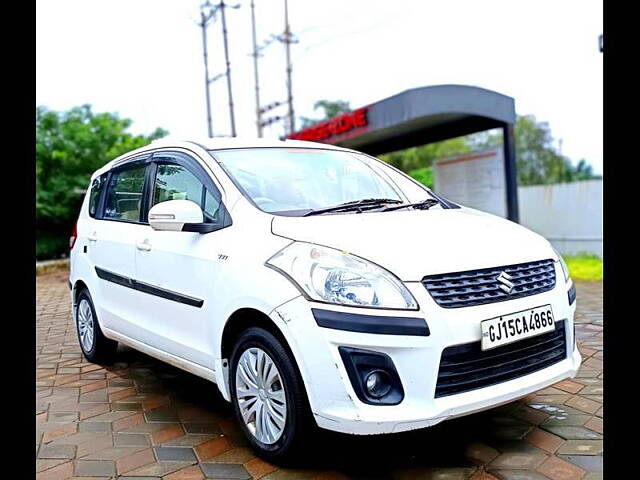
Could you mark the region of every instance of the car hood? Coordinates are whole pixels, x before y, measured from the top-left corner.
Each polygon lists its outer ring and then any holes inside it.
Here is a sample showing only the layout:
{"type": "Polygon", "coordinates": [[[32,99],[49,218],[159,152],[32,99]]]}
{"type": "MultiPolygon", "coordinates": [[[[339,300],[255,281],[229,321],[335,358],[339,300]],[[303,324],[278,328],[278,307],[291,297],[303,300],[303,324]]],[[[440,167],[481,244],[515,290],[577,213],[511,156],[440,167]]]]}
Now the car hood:
{"type": "Polygon", "coordinates": [[[427,275],[493,267],[535,261],[555,257],[549,242],[539,235],[513,222],[469,208],[454,209],[408,210],[354,214],[334,214],[304,217],[274,216],[272,223],[272,232],[277,235],[300,241],[313,243],[342,250],[369,260],[387,269],[405,281],[418,281],[427,275]]]}

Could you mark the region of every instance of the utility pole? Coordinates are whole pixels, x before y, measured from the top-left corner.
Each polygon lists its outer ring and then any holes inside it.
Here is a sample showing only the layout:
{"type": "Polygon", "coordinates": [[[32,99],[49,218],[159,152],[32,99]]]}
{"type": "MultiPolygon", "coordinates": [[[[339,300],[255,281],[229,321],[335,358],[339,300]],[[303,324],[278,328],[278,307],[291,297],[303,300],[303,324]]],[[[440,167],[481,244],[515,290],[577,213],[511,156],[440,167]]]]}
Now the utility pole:
{"type": "Polygon", "coordinates": [[[206,30],[210,19],[214,16],[215,12],[210,10],[206,15],[205,12],[205,8],[209,7],[208,3],[201,5],[201,21],[199,24],[202,30],[203,53],[205,70],[205,89],[207,113],[207,120],[208,134],[209,138],[213,138],[210,95],[210,85],[211,81],[209,78],[208,57],[207,40],[206,30]]]}
{"type": "MultiPolygon", "coordinates": [[[[227,34],[225,11],[226,5],[223,0],[221,0],[218,6],[221,11],[221,16],[223,32],[223,38],[226,67],[226,71],[228,94],[230,116],[231,128],[231,132],[232,138],[236,136],[234,109],[232,91],[230,62],[229,58],[227,34]]],[[[231,8],[239,8],[239,5],[235,6],[231,6],[231,8]]]]}
{"type": "Polygon", "coordinates": [[[241,5],[228,5],[222,0],[216,5],[211,5],[210,0],[206,0],[201,6],[201,21],[199,25],[202,29],[203,51],[205,70],[205,90],[207,106],[207,115],[208,131],[209,137],[213,137],[212,123],[211,119],[210,84],[224,76],[227,76],[227,84],[231,130],[231,134],[234,138],[236,134],[233,98],[232,94],[231,73],[228,45],[225,10],[228,7],[236,9],[241,5]],[[206,30],[211,20],[215,20],[215,16],[219,9],[221,14],[224,50],[226,66],[226,70],[224,74],[219,74],[212,78],[209,78],[207,39],[206,30]]]}
{"type": "Polygon", "coordinates": [[[292,134],[295,130],[295,125],[292,90],[292,71],[290,53],[290,45],[293,41],[290,29],[288,14],[288,0],[284,0],[285,28],[283,37],[283,41],[285,45],[286,55],[287,92],[288,112],[288,134],[292,134]]]}
{"type": "Polygon", "coordinates": [[[256,119],[258,131],[258,136],[262,137],[264,132],[264,127],[268,126],[280,121],[284,121],[286,134],[285,136],[295,131],[295,122],[291,81],[291,75],[292,69],[290,51],[290,44],[299,42],[291,33],[288,17],[288,1],[284,0],[284,20],[285,25],[283,33],[279,35],[273,34],[259,46],[257,45],[255,24],[254,0],[251,0],[252,18],[253,46],[254,67],[256,102],[256,119]],[[274,41],[278,41],[285,44],[286,61],[286,75],[287,99],[283,101],[275,101],[263,107],[260,104],[259,80],[258,71],[258,58],[262,56],[261,52],[274,41]],[[269,111],[284,105],[288,105],[288,111],[287,115],[278,115],[265,119],[264,115],[269,111]]]}
{"type": "Polygon", "coordinates": [[[257,45],[256,33],[255,10],[254,0],[251,0],[251,14],[252,28],[253,50],[254,75],[255,83],[256,113],[256,117],[257,133],[260,138],[263,136],[262,113],[260,105],[259,83],[258,62],[259,53],[257,45]]]}

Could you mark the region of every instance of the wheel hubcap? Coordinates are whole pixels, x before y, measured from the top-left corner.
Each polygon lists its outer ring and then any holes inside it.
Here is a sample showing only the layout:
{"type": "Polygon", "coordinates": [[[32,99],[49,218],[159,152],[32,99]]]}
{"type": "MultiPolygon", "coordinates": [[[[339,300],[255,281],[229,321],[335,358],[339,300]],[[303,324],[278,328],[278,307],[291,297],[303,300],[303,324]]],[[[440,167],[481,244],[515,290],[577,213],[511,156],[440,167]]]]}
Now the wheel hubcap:
{"type": "Polygon", "coordinates": [[[284,430],[286,419],[286,400],[283,383],[279,372],[275,364],[269,355],[259,348],[254,347],[244,351],[239,360],[236,372],[236,397],[243,420],[248,429],[256,439],[265,444],[273,444],[280,438],[284,430]]]}
{"type": "Polygon", "coordinates": [[[94,340],[94,321],[91,308],[89,302],[84,298],[80,303],[77,309],[77,326],[81,345],[84,351],[87,352],[91,351],[94,340]]]}

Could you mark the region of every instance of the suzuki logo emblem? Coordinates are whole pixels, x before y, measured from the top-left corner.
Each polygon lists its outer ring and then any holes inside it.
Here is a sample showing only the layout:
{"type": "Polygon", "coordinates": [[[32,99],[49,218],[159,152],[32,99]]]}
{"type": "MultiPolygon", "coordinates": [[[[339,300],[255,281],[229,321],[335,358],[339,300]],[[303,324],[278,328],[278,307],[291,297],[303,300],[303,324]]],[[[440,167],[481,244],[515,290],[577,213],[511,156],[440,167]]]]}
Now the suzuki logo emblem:
{"type": "Polygon", "coordinates": [[[510,294],[516,285],[510,281],[514,278],[505,272],[503,270],[496,278],[497,281],[500,282],[499,288],[505,292],[505,293],[510,294]]]}

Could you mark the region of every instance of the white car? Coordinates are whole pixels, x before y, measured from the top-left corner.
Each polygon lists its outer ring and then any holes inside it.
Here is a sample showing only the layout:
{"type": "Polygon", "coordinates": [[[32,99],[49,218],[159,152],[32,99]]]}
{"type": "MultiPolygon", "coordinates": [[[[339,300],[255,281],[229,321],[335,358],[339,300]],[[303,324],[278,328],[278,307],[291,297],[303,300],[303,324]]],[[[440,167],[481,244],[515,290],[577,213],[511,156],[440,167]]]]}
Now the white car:
{"type": "Polygon", "coordinates": [[[451,203],[382,161],[352,150],[312,142],[223,139],[209,139],[197,142],[160,141],[117,158],[93,174],[71,241],[71,300],[81,348],[88,361],[110,362],[119,342],[216,383],[223,397],[232,404],[251,445],[264,457],[277,461],[291,455],[303,444],[304,433],[315,427],[352,434],[380,434],[418,429],[510,402],[576,374],[581,361],[574,335],[575,289],[562,259],[546,239],[513,222],[451,203]]]}

